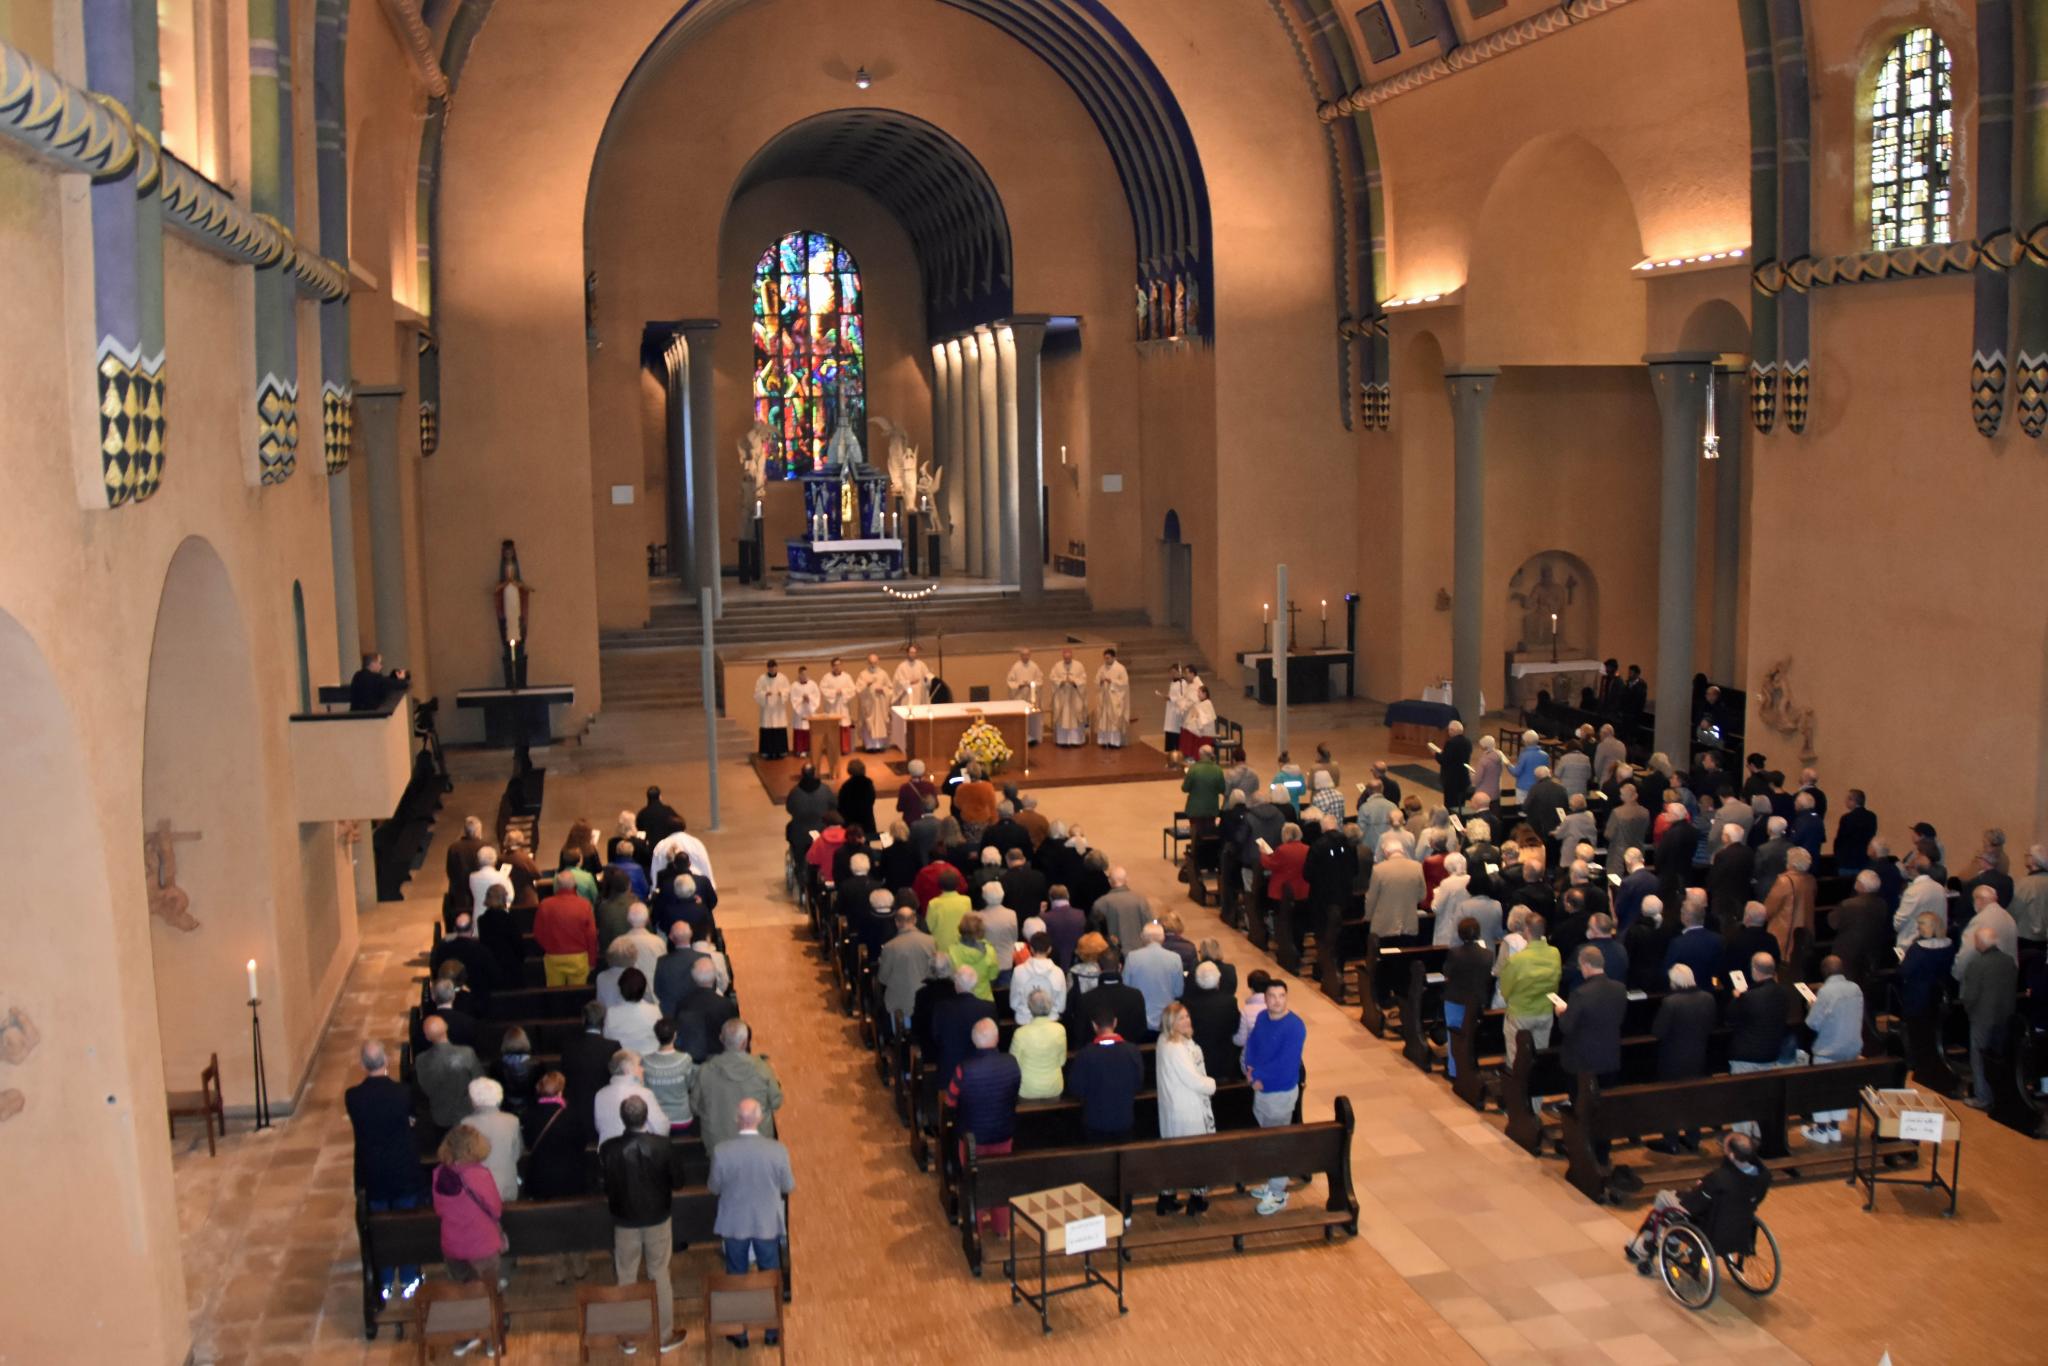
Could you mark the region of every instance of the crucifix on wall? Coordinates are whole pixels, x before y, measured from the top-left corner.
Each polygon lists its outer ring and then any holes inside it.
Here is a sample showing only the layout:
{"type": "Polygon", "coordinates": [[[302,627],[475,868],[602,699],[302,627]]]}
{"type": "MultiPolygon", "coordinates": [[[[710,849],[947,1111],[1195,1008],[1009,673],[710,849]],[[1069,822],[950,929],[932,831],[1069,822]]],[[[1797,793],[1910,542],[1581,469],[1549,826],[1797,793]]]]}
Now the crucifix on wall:
{"type": "Polygon", "coordinates": [[[169,819],[161,819],[145,838],[147,889],[150,913],[164,920],[174,928],[188,933],[201,925],[190,913],[189,893],[177,885],[175,845],[180,842],[196,842],[204,837],[198,831],[175,831],[169,819]]]}

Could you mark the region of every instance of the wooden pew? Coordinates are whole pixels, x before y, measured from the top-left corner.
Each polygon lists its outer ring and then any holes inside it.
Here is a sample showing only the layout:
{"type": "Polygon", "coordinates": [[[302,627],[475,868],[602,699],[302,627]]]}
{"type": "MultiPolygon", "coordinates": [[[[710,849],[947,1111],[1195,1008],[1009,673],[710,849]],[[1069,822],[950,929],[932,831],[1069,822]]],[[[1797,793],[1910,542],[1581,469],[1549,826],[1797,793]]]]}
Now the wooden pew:
{"type": "MultiPolygon", "coordinates": [[[[1786,1139],[1790,1120],[1822,1111],[1853,1110],[1864,1086],[1893,1087],[1902,1083],[1905,1069],[1900,1059],[1885,1057],[1803,1067],[1796,1066],[1681,1081],[1620,1086],[1602,1091],[1590,1077],[1579,1077],[1577,1098],[1563,1119],[1563,1142],[1568,1161],[1567,1180],[1598,1203],[1613,1199],[1612,1170],[1594,1156],[1594,1144],[1719,1127],[1747,1121],[1760,1129],[1759,1154],[1777,1175],[1843,1175],[1852,1160],[1846,1146],[1790,1155],[1786,1139]]],[[[1879,1143],[1879,1158],[1892,1165],[1917,1159],[1917,1145],[1887,1141],[1879,1143]]],[[[1706,1165],[1658,1175],[1660,1184],[1686,1184],[1712,1169],[1706,1165]]]]}
{"type": "Polygon", "coordinates": [[[1338,1228],[1357,1234],[1359,1207],[1352,1184],[1350,1153],[1355,1120],[1348,1097],[1338,1096],[1332,1121],[1169,1139],[1156,1139],[1106,1147],[1063,1147],[983,1157],[969,1143],[960,1181],[959,1226],[969,1270],[979,1277],[985,1257],[979,1224],[981,1211],[1002,1209],[1013,1196],[1073,1183],[1083,1184],[1128,1212],[1137,1200],[1162,1190],[1254,1184],[1281,1172],[1325,1175],[1329,1192],[1325,1206],[1293,1205],[1273,1217],[1209,1215],[1196,1219],[1149,1220],[1126,1233],[1125,1252],[1226,1238],[1241,1252],[1247,1235],[1320,1227],[1328,1238],[1338,1228]]]}
{"type": "MultiPolygon", "coordinates": [[[[1321,988],[1329,998],[1340,1003],[1348,1002],[1347,971],[1353,963],[1362,963],[1367,956],[1370,937],[1368,923],[1355,905],[1348,914],[1344,908],[1330,908],[1326,910],[1317,948],[1317,975],[1321,988]]],[[[1362,966],[1360,981],[1364,980],[1362,966]]]]}
{"type": "MultiPolygon", "coordinates": [[[[386,1271],[402,1266],[442,1263],[438,1217],[430,1206],[419,1210],[370,1213],[366,1196],[357,1192],[356,1224],[363,1281],[364,1333],[373,1340],[382,1324],[404,1325],[418,1321],[412,1304],[402,1301],[385,1304],[380,1293],[386,1271]]],[[[523,1258],[561,1254],[611,1253],[614,1227],[606,1199],[600,1195],[543,1201],[515,1201],[505,1206],[502,1224],[516,1255],[523,1258]]],[[[676,1190],[672,1209],[673,1248],[679,1252],[698,1244],[715,1251],[722,1243],[713,1230],[719,1197],[700,1186],[676,1190]]],[[[573,1292],[550,1289],[537,1295],[507,1303],[508,1316],[560,1311],[574,1305],[573,1292]]],[[[785,1235],[781,1253],[782,1295],[786,1302],[792,1291],[791,1248],[785,1235]]],[[[785,1227],[788,1201],[784,1199],[785,1227]]]]}
{"type": "Polygon", "coordinates": [[[1376,935],[1369,935],[1364,960],[1359,969],[1360,990],[1362,998],[1361,1021],[1376,1037],[1385,1037],[1389,1018],[1386,1005],[1404,997],[1410,984],[1409,974],[1412,964],[1425,963],[1429,972],[1441,971],[1449,948],[1426,943],[1383,946],[1376,935]]]}

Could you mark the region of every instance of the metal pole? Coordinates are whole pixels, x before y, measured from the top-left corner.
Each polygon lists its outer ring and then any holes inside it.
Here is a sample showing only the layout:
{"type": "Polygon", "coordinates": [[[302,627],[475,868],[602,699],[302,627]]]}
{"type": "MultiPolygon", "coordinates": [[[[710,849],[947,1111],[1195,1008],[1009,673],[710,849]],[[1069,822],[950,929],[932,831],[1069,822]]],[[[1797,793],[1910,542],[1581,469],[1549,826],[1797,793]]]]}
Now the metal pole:
{"type": "Polygon", "coordinates": [[[702,628],[701,655],[701,683],[706,722],[709,828],[713,833],[720,830],[719,774],[718,769],[718,724],[714,653],[715,616],[714,590],[708,586],[700,589],[700,616],[702,628]]]}
{"type": "Polygon", "coordinates": [[[1277,570],[1277,588],[1274,637],[1274,669],[1276,708],[1276,748],[1279,753],[1285,753],[1288,747],[1287,722],[1288,694],[1288,677],[1287,658],[1290,645],[1288,610],[1288,566],[1280,564],[1277,570]]]}

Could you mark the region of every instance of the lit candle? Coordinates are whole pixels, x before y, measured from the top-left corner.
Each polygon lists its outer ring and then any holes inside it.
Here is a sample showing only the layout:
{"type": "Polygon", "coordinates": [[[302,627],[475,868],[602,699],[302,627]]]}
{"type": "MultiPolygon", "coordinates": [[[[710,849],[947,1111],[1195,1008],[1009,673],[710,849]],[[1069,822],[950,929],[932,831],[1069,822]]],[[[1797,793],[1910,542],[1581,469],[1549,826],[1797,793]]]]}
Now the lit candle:
{"type": "Polygon", "coordinates": [[[1270,603],[1262,603],[1262,624],[1270,624],[1270,603]]]}
{"type": "Polygon", "coordinates": [[[1320,616],[1322,621],[1327,622],[1327,598],[1320,601],[1320,616]]]}
{"type": "Polygon", "coordinates": [[[1558,633],[1558,626],[1559,618],[1557,613],[1553,612],[1551,616],[1554,638],[1558,633]]]}
{"type": "Polygon", "coordinates": [[[246,964],[248,983],[248,999],[252,1001],[258,999],[257,961],[252,958],[246,964]]]}

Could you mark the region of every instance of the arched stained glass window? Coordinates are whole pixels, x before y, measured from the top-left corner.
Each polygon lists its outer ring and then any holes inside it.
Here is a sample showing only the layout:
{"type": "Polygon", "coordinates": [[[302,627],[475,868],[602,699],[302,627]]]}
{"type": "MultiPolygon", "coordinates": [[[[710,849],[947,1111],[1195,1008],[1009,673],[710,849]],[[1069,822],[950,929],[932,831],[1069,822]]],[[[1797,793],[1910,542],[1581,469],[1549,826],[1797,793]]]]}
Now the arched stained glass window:
{"type": "Polygon", "coordinates": [[[1950,240],[1950,171],[1953,148],[1950,52],[1931,28],[1916,28],[1900,36],[1887,51],[1878,69],[1870,111],[1870,224],[1872,249],[1882,251],[1950,240]]]}
{"type": "Polygon", "coordinates": [[[798,231],[784,236],[760,257],[755,271],[753,313],[755,418],[773,431],[768,454],[768,478],[791,478],[822,466],[828,442],[843,420],[865,447],[864,344],[860,274],[852,254],[826,234],[798,231]]]}

